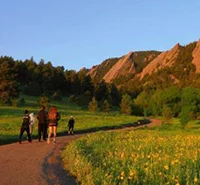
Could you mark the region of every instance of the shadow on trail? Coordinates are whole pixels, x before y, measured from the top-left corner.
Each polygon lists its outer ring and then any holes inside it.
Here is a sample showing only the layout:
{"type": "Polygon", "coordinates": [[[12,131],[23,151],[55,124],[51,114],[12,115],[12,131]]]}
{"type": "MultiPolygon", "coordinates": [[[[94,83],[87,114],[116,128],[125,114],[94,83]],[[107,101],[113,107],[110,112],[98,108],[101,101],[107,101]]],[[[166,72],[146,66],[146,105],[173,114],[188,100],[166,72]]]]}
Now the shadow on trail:
{"type": "Polygon", "coordinates": [[[60,155],[60,151],[63,150],[66,144],[67,143],[57,143],[53,150],[52,151],[45,159],[43,165],[43,174],[45,174],[44,177],[45,178],[48,185],[74,185],[79,184],[76,182],[76,178],[72,176],[66,171],[64,169],[62,165],[62,160],[60,155]]]}
{"type": "Polygon", "coordinates": [[[8,135],[3,135],[5,136],[0,136],[0,146],[3,145],[10,144],[15,142],[18,141],[18,137],[20,136],[16,135],[10,136],[8,135]]]}
{"type": "MultiPolygon", "coordinates": [[[[76,136],[78,134],[83,134],[92,133],[100,131],[104,131],[115,130],[126,128],[134,127],[138,127],[138,128],[142,126],[150,124],[152,122],[148,119],[141,119],[137,121],[132,123],[128,123],[122,124],[118,126],[107,126],[91,128],[79,130],[75,131],[76,136]]],[[[69,135],[67,133],[67,131],[63,132],[57,133],[57,137],[69,135]]]]}

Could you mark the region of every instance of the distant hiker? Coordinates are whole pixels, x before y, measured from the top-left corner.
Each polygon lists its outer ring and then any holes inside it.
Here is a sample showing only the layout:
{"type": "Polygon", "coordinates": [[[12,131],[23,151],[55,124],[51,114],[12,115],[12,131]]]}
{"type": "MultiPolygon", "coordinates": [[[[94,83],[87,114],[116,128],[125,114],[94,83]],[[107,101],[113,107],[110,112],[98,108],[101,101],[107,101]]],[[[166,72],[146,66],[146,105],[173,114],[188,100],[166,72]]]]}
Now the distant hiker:
{"type": "Polygon", "coordinates": [[[50,139],[53,133],[54,139],[53,137],[53,142],[56,143],[56,139],[57,129],[58,122],[60,119],[60,115],[57,111],[57,110],[56,106],[52,106],[49,111],[48,116],[48,122],[49,130],[47,143],[49,144],[50,143],[50,139]]]}
{"type": "Polygon", "coordinates": [[[29,127],[30,123],[30,119],[29,112],[28,110],[25,110],[22,123],[21,130],[20,128],[19,143],[21,144],[22,137],[25,130],[27,132],[28,140],[30,143],[32,141],[30,133],[30,128],[29,127]]]}
{"type": "Polygon", "coordinates": [[[48,128],[47,119],[47,113],[45,109],[45,106],[41,106],[41,110],[39,111],[37,115],[38,123],[38,140],[40,143],[41,139],[41,135],[43,136],[43,140],[47,141],[46,140],[47,136],[47,126],[48,128]]]}
{"type": "Polygon", "coordinates": [[[74,127],[75,121],[73,117],[74,116],[71,116],[68,122],[68,134],[74,134],[74,127]]]}
{"type": "Polygon", "coordinates": [[[33,132],[33,126],[35,122],[35,120],[34,113],[31,113],[29,114],[30,118],[30,124],[29,127],[31,136],[33,132]]]}

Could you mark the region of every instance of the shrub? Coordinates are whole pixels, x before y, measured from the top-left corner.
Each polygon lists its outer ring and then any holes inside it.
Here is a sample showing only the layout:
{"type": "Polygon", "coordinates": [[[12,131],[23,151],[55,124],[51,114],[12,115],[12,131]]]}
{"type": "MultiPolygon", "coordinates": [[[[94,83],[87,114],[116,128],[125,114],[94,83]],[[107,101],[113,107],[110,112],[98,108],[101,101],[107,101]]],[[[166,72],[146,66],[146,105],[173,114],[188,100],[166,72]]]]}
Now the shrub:
{"type": "Polygon", "coordinates": [[[185,128],[190,120],[191,120],[191,112],[192,114],[191,109],[190,107],[182,107],[182,109],[179,116],[180,116],[180,121],[183,129],[185,129],[185,128]]]}
{"type": "Polygon", "coordinates": [[[90,102],[88,107],[89,111],[94,112],[96,112],[98,107],[98,103],[95,98],[96,97],[93,97],[91,102],[90,102]]]}
{"type": "Polygon", "coordinates": [[[128,114],[129,116],[132,112],[132,108],[131,110],[132,103],[131,96],[127,94],[126,94],[122,96],[122,99],[120,105],[121,109],[121,113],[128,114]]]}
{"type": "Polygon", "coordinates": [[[167,123],[172,119],[173,115],[171,108],[167,106],[164,106],[162,111],[162,115],[164,119],[164,122],[167,123]]]}

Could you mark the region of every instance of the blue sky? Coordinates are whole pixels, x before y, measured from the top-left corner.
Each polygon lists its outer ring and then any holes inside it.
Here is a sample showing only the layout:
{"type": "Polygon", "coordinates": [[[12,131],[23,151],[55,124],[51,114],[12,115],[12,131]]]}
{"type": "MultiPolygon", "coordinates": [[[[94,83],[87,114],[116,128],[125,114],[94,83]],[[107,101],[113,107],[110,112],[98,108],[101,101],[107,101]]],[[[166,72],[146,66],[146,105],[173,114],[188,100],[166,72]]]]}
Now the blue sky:
{"type": "Polygon", "coordinates": [[[157,50],[162,51],[168,50],[178,43],[185,45],[200,39],[200,1],[198,0],[0,0],[0,57],[5,55],[13,57],[16,60],[23,60],[33,58],[38,63],[42,58],[46,62],[50,61],[55,66],[63,66],[68,70],[73,69],[77,71],[83,67],[90,68],[94,65],[100,64],[105,59],[124,55],[131,51],[157,50]]]}

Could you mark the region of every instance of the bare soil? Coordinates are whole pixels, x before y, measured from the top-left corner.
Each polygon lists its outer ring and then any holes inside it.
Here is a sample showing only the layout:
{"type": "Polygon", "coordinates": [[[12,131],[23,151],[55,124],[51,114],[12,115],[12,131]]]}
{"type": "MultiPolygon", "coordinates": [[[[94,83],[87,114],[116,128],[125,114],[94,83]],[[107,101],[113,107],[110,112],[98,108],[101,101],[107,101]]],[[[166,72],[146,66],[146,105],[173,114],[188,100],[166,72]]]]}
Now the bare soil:
{"type": "MultiPolygon", "coordinates": [[[[84,134],[67,135],[67,133],[62,136],[57,137],[57,141],[54,145],[52,141],[49,145],[44,141],[39,142],[35,139],[31,144],[26,141],[22,142],[22,144],[14,143],[0,146],[0,184],[3,185],[73,185],[77,184],[76,179],[72,177],[64,170],[62,166],[61,155],[60,155],[65,146],[72,141],[83,136],[84,134]]],[[[132,127],[132,126],[122,128],[116,130],[128,130],[137,128],[145,126],[149,127],[158,126],[161,124],[161,121],[156,119],[151,119],[149,123],[147,124],[132,127]]]]}

